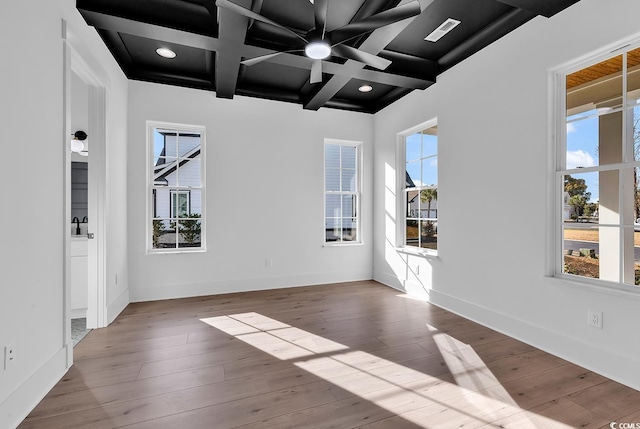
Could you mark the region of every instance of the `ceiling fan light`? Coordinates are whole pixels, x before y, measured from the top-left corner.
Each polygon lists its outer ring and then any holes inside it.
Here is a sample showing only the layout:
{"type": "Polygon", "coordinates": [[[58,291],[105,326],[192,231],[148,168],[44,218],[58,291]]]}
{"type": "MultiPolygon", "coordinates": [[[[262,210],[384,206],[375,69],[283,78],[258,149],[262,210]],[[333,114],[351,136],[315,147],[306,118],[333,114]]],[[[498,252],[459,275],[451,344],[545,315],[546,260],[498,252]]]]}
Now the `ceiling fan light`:
{"type": "Polygon", "coordinates": [[[312,42],[306,45],[305,49],[305,53],[309,58],[316,59],[324,59],[328,57],[331,53],[331,48],[326,42],[322,41],[312,42]]]}
{"type": "Polygon", "coordinates": [[[176,57],[176,53],[173,51],[167,48],[162,47],[157,49],[156,48],[156,53],[163,58],[172,59],[176,57]]]}
{"type": "Polygon", "coordinates": [[[373,89],[374,88],[370,85],[367,84],[360,86],[358,89],[360,92],[365,93],[371,92],[373,89]]]}

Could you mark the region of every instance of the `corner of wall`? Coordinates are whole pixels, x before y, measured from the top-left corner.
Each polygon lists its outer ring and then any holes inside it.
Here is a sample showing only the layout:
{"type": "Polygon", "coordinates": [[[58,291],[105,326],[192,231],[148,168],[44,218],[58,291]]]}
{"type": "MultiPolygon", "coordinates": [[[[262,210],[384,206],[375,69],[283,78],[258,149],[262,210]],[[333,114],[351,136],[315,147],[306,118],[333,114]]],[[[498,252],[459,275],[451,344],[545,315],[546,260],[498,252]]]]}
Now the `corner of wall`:
{"type": "Polygon", "coordinates": [[[68,351],[68,345],[60,349],[43,365],[39,368],[21,385],[4,400],[0,405],[0,427],[5,428],[16,428],[27,416],[64,375],[70,367],[67,363],[68,351]]]}
{"type": "Polygon", "coordinates": [[[130,302],[130,297],[129,290],[128,288],[123,292],[114,300],[108,305],[107,310],[107,325],[111,324],[116,318],[127,306],[130,302]]]}

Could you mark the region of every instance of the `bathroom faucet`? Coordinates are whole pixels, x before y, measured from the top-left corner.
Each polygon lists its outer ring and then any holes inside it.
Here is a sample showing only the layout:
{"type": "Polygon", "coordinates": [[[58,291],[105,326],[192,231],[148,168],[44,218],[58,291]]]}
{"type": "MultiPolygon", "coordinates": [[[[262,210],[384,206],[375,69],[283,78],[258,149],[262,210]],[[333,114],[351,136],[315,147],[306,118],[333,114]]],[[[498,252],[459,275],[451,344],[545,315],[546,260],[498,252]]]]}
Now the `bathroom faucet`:
{"type": "Polygon", "coordinates": [[[82,223],[87,223],[88,221],[88,217],[86,216],[84,216],[82,220],[82,223]]]}
{"type": "Polygon", "coordinates": [[[76,222],[76,235],[80,235],[81,231],[80,226],[80,221],[78,217],[74,217],[72,221],[72,223],[76,222]]]}

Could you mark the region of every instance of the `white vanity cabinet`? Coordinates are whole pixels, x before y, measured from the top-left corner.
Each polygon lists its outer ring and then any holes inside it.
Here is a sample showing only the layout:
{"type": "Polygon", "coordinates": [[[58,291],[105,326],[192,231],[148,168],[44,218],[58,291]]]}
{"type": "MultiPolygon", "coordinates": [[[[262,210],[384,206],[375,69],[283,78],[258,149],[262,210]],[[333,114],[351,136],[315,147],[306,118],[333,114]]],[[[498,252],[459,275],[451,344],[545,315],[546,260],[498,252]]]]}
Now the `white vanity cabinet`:
{"type": "Polygon", "coordinates": [[[71,318],[85,318],[88,304],[88,241],[85,235],[71,238],[71,318]]]}

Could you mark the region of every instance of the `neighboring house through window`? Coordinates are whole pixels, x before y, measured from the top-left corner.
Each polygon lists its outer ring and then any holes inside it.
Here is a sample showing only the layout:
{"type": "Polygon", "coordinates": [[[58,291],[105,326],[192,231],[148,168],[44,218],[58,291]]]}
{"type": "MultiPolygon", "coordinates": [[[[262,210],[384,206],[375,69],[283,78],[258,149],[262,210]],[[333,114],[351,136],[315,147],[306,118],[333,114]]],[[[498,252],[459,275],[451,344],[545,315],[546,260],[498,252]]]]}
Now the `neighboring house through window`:
{"type": "Polygon", "coordinates": [[[333,243],[331,244],[361,242],[360,226],[361,222],[360,210],[361,144],[357,142],[330,140],[325,140],[325,243],[333,243]]]}
{"type": "Polygon", "coordinates": [[[190,191],[177,191],[173,190],[170,192],[171,198],[171,218],[176,218],[183,217],[187,216],[190,212],[190,191]]]}
{"type": "Polygon", "coordinates": [[[640,156],[640,52],[636,44],[612,54],[608,53],[557,73],[558,91],[558,138],[555,187],[558,211],[554,214],[561,233],[556,242],[556,275],[594,283],[607,282],[615,287],[626,287],[638,285],[640,277],[640,262],[636,256],[637,220],[640,216],[640,194],[639,190],[640,156]]]}
{"type": "Polygon", "coordinates": [[[151,251],[191,250],[204,248],[204,227],[203,220],[204,198],[204,173],[203,168],[204,128],[200,127],[148,122],[148,128],[150,155],[150,229],[149,247],[151,251]]]}
{"type": "Polygon", "coordinates": [[[403,225],[402,247],[418,248],[428,253],[437,251],[438,231],[438,158],[437,125],[435,119],[421,126],[418,130],[411,130],[401,136],[400,142],[402,158],[401,170],[404,177],[401,188],[403,201],[403,207],[401,221],[403,225]]]}

